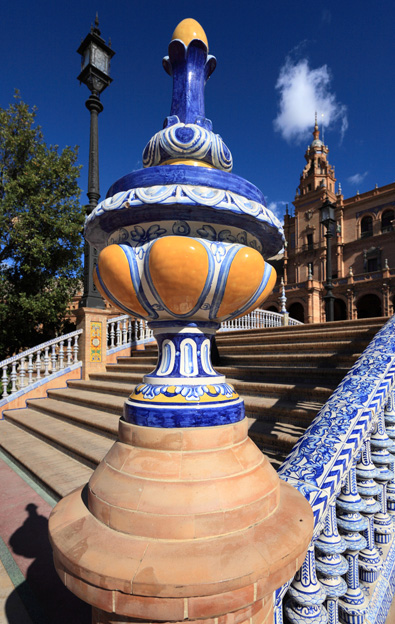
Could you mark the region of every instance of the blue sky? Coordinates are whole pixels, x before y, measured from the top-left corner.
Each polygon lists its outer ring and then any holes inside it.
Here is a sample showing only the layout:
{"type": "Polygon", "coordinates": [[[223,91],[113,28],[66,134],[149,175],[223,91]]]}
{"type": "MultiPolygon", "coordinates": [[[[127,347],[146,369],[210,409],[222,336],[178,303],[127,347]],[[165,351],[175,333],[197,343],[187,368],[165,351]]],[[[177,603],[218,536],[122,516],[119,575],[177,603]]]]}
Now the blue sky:
{"type": "Polygon", "coordinates": [[[395,174],[392,147],[395,143],[394,105],[395,95],[393,25],[395,21],[395,4],[388,0],[374,3],[363,0],[299,2],[288,0],[265,2],[261,0],[174,0],[167,2],[156,0],[71,0],[67,2],[44,0],[15,0],[3,4],[0,43],[2,63],[0,94],[0,107],[7,107],[18,88],[24,101],[38,108],[37,119],[49,144],[80,146],[82,202],[86,201],[88,166],[89,114],[84,105],[90,91],[76,80],[81,65],[76,50],[98,11],[102,35],[107,42],[110,36],[115,52],[111,72],[114,81],[101,97],[105,110],[99,115],[100,158],[100,191],[103,199],[112,182],[131,171],[140,168],[143,148],[153,134],[159,130],[170,109],[172,84],[161,63],[175,26],[186,17],[196,18],[206,31],[211,53],[217,57],[217,67],[206,87],[206,113],[232,152],[234,163],[233,172],[246,178],[259,187],[278,216],[283,214],[286,202],[292,203],[304,163],[304,152],[312,137],[315,109],[325,126],[325,141],[330,147],[329,158],[346,197],[393,182],[395,174]]]}

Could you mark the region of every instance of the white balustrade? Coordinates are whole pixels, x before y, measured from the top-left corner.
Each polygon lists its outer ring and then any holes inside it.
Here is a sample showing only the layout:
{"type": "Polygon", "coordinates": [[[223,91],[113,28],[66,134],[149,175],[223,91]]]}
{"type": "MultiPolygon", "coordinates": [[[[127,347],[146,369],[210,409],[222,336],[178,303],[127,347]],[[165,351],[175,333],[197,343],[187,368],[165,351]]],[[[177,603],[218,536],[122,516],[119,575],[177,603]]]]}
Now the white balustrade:
{"type": "Polygon", "coordinates": [[[78,362],[78,339],[83,330],[78,330],[66,335],[59,337],[4,360],[0,362],[2,389],[2,399],[12,400],[12,395],[22,389],[26,389],[32,384],[40,380],[43,381],[49,376],[57,371],[65,369],[64,356],[64,348],[65,342],[67,343],[66,352],[66,358],[67,366],[78,362]]]}
{"type": "MultiPolygon", "coordinates": [[[[219,331],[240,331],[252,329],[261,329],[269,327],[280,327],[285,325],[285,316],[282,314],[266,310],[256,309],[247,315],[228,321],[223,322],[219,331]]],[[[301,322],[291,318],[288,318],[288,325],[297,325],[302,324],[301,322]]]]}
{"type": "Polygon", "coordinates": [[[282,622],[283,607],[289,621],[299,624],[364,624],[383,624],[391,601],[395,577],[394,501],[395,497],[394,459],[395,389],[395,317],[392,317],[378,333],[342,381],[279,469],[279,476],[299,490],[310,503],[314,516],[314,534],[305,562],[295,578],[276,592],[275,623],[282,622]]]}
{"type": "MultiPolygon", "coordinates": [[[[153,333],[144,319],[135,319],[126,315],[122,315],[117,317],[108,319],[107,324],[107,351],[112,350],[117,350],[153,340],[153,333]]],[[[260,329],[268,327],[280,327],[284,325],[284,315],[274,312],[258,309],[245,316],[222,323],[219,331],[245,331],[253,329],[260,329]]],[[[303,323],[291,318],[287,320],[289,325],[298,325],[303,323]]]]}

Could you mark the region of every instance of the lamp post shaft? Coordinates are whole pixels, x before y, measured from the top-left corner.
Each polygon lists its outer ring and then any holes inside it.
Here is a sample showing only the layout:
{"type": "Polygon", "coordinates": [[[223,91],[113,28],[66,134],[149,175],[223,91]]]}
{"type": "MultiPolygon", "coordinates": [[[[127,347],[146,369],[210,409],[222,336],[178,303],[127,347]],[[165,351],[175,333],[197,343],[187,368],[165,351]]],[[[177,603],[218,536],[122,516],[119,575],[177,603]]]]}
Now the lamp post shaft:
{"type": "Polygon", "coordinates": [[[99,175],[99,161],[98,138],[98,114],[103,111],[103,106],[99,98],[99,96],[93,93],[90,96],[86,102],[86,106],[90,112],[90,136],[89,159],[89,166],[88,189],[87,195],[89,199],[89,215],[97,205],[100,196],[99,175]]]}
{"type": "MultiPolygon", "coordinates": [[[[89,159],[88,190],[87,195],[89,200],[89,204],[86,208],[87,215],[91,213],[97,205],[100,196],[99,183],[99,161],[98,138],[98,114],[103,111],[103,106],[97,93],[92,93],[86,102],[86,106],[90,113],[90,136],[89,159]]],[[[105,309],[105,303],[97,289],[93,281],[93,270],[97,263],[97,259],[98,255],[97,250],[85,240],[84,251],[84,291],[80,303],[80,307],[95,308],[105,309]]]]}
{"type": "Polygon", "coordinates": [[[331,246],[331,242],[332,234],[330,224],[326,228],[326,232],[325,236],[327,240],[327,246],[326,269],[326,280],[325,287],[327,292],[324,297],[325,305],[326,321],[330,322],[334,320],[334,300],[332,278],[332,269],[331,246]]]}

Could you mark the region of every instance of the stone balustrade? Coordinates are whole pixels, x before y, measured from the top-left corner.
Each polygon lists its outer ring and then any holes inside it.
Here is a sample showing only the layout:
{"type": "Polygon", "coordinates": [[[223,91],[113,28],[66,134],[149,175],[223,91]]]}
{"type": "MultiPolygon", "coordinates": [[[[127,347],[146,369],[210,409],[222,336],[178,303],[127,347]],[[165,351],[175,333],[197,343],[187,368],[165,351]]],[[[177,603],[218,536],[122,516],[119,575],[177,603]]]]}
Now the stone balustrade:
{"type": "Polygon", "coordinates": [[[50,377],[61,375],[72,367],[78,365],[78,339],[83,330],[76,331],[63,335],[34,347],[0,362],[2,390],[2,399],[0,405],[9,402],[14,395],[27,392],[35,386],[40,385],[50,377]]]}
{"type": "Polygon", "coordinates": [[[142,319],[135,319],[125,314],[107,320],[107,353],[117,352],[117,350],[136,345],[143,344],[153,339],[153,334],[147,323],[142,319]]]}
{"type": "Polygon", "coordinates": [[[345,624],[384,624],[394,591],[395,572],[394,513],[394,450],[393,431],[395,420],[395,317],[392,317],[378,333],[326,403],[279,470],[280,477],[298,489],[308,500],[313,510],[315,522],[314,534],[305,562],[291,583],[285,585],[276,592],[275,623],[282,624],[284,612],[287,621],[297,624],[335,624],[339,621],[345,624]]]}

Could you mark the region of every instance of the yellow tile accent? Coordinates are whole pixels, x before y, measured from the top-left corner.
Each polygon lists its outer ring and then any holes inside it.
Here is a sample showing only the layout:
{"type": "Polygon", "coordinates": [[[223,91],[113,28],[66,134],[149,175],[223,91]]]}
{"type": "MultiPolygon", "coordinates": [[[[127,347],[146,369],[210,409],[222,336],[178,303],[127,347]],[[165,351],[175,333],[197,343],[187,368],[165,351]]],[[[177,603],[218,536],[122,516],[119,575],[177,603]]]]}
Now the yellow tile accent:
{"type": "Polygon", "coordinates": [[[179,23],[175,29],[172,36],[172,41],[178,39],[182,41],[187,47],[193,39],[198,39],[204,42],[208,50],[208,42],[206,34],[204,30],[201,25],[197,21],[192,18],[186,18],[179,23]]]}
{"type": "Polygon", "coordinates": [[[102,322],[92,321],[90,323],[90,362],[102,362],[102,322]]]}
{"type": "Polygon", "coordinates": [[[195,240],[189,238],[174,236],[169,236],[155,240],[151,248],[149,259],[149,268],[152,281],[161,299],[168,309],[175,314],[186,314],[194,308],[203,290],[208,275],[208,258],[206,250],[202,244],[195,240]]]}
{"type": "MultiPolygon", "coordinates": [[[[131,311],[146,318],[147,313],[141,305],[135,292],[130,274],[130,267],[126,255],[119,245],[114,244],[107,247],[102,250],[99,256],[98,265],[101,278],[106,287],[113,296],[121,303],[131,311]]],[[[99,288],[97,277],[96,276],[95,284],[103,296],[108,299],[101,288],[99,288]]]]}
{"type": "Polygon", "coordinates": [[[249,314],[253,310],[257,308],[268,298],[272,291],[276,283],[277,274],[274,268],[270,265],[271,269],[271,273],[266,287],[256,302],[241,315],[242,316],[249,314]]]}
{"type": "Polygon", "coordinates": [[[180,158],[176,159],[170,159],[160,164],[162,165],[159,166],[168,165],[185,165],[203,167],[210,168],[214,169],[215,167],[212,165],[208,163],[199,160],[191,159],[183,159],[180,158]]]}
{"type": "Polygon", "coordinates": [[[260,253],[252,248],[243,247],[236,253],[229,270],[224,295],[217,316],[220,318],[233,312],[245,305],[254,294],[261,283],[264,271],[265,263],[260,253]]]}

